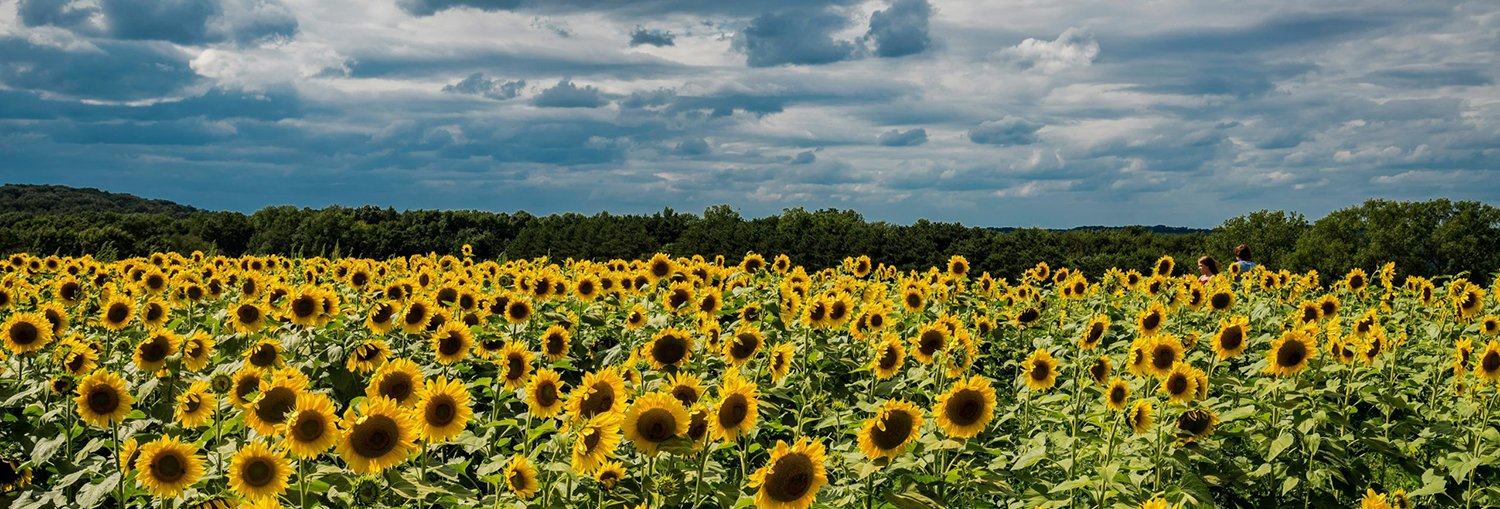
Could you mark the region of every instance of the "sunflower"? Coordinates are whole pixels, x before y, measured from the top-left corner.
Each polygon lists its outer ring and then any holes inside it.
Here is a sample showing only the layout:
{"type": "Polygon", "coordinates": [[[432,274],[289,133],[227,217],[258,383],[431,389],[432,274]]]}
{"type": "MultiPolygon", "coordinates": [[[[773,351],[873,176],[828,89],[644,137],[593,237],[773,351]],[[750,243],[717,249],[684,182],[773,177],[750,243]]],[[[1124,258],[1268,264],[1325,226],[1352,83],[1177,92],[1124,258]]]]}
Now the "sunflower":
{"type": "Polygon", "coordinates": [[[913,357],[923,364],[931,364],[934,360],[934,355],[946,349],[950,333],[949,329],[935,322],[919,328],[916,336],[909,339],[913,346],[910,352],[913,357]]]}
{"type": "Polygon", "coordinates": [[[654,335],[652,341],[643,348],[648,352],[647,359],[655,369],[660,370],[664,369],[668,366],[679,367],[687,361],[691,356],[694,341],[690,333],[679,328],[668,328],[660,331],[654,335]]]}
{"type": "Polygon", "coordinates": [[[186,339],[182,349],[182,364],[190,371],[196,372],[201,371],[209,365],[215,352],[216,343],[206,331],[198,330],[186,339]]]}
{"type": "Polygon", "coordinates": [[[1219,330],[1212,339],[1212,349],[1220,360],[1235,358],[1241,355],[1246,350],[1249,329],[1247,317],[1240,315],[1236,315],[1221,320],[1219,330]]]}
{"type": "Polygon", "coordinates": [[[39,350],[46,346],[53,338],[53,325],[42,313],[31,313],[13,313],[0,327],[3,334],[6,348],[17,354],[23,354],[39,350]]]}
{"type": "Polygon", "coordinates": [[[635,305],[629,312],[626,317],[625,324],[627,330],[636,330],[644,327],[648,320],[647,310],[642,305],[635,305]]]}
{"type": "Polygon", "coordinates": [[[135,317],[135,301],[122,294],[116,294],[101,306],[101,312],[99,312],[99,324],[107,329],[114,330],[123,329],[130,324],[130,318],[135,317]]]}
{"type": "Polygon", "coordinates": [[[336,441],[340,438],[332,400],[327,395],[316,393],[304,393],[298,395],[293,410],[285,419],[282,444],[292,456],[305,459],[316,457],[334,446],[336,441]]]}
{"type": "Polygon", "coordinates": [[[521,454],[515,454],[508,463],[505,472],[507,486],[510,491],[522,499],[529,499],[535,496],[539,489],[538,474],[528,458],[521,454]]]}
{"type": "Polygon", "coordinates": [[[624,415],[623,426],[624,436],[632,442],[636,449],[650,456],[655,455],[661,446],[668,441],[686,434],[690,423],[690,418],[686,407],[671,394],[659,392],[642,396],[636,400],[624,415]]]}
{"type": "Polygon", "coordinates": [[[385,341],[378,339],[371,339],[363,342],[354,348],[346,361],[346,370],[357,373],[367,373],[375,370],[385,363],[391,354],[390,348],[385,341]]]}
{"type": "Polygon", "coordinates": [[[177,437],[168,435],[141,446],[139,454],[134,463],[138,482],[143,485],[150,494],[158,498],[169,499],[179,497],[184,490],[196,483],[204,473],[203,460],[196,454],[197,446],[180,441],[177,437]]]}
{"type": "Polygon", "coordinates": [[[1236,298],[1234,293],[1228,286],[1218,286],[1213,289],[1207,298],[1207,305],[1214,311],[1226,311],[1234,306],[1236,298]]]}
{"type": "Polygon", "coordinates": [[[396,328],[398,324],[397,313],[398,315],[398,304],[394,301],[384,301],[373,304],[364,322],[364,326],[372,333],[378,335],[384,335],[388,334],[396,328]]]}
{"type": "Polygon", "coordinates": [[[1178,416],[1177,423],[1178,444],[1185,444],[1204,439],[1212,435],[1216,426],[1221,424],[1217,414],[1210,410],[1202,409],[1191,409],[1178,416]]]}
{"type": "Polygon", "coordinates": [[[758,509],[806,509],[812,505],[821,487],[827,483],[825,467],[826,453],[824,445],[819,441],[810,441],[804,437],[791,446],[779,439],[766,465],[756,471],[747,483],[750,488],[757,488],[755,502],[758,509]]]}
{"type": "Polygon", "coordinates": [[[1293,329],[1285,332],[1276,340],[1272,344],[1267,354],[1268,365],[1264,372],[1286,376],[1293,375],[1298,373],[1307,367],[1309,359],[1316,357],[1317,353],[1316,341],[1314,337],[1300,329],[1293,329]]]}
{"type": "Polygon", "coordinates": [[[1114,411],[1122,410],[1128,401],[1131,393],[1128,385],[1123,379],[1115,378],[1109,383],[1105,392],[1105,401],[1108,409],[1114,411]]]}
{"type": "Polygon", "coordinates": [[[1490,382],[1500,382],[1500,341],[1492,340],[1487,343],[1484,353],[1479,354],[1473,370],[1474,375],[1483,380],[1490,382]]]}
{"type": "Polygon", "coordinates": [[[736,371],[727,371],[718,392],[719,398],[713,412],[711,427],[714,437],[727,442],[734,441],[745,435],[755,426],[758,419],[759,393],[754,383],[738,376],[736,371]]]}
{"type": "Polygon", "coordinates": [[[605,462],[613,458],[615,451],[621,440],[621,414],[614,412],[606,412],[593,415],[579,427],[571,454],[572,468],[575,473],[591,473],[605,462]]]}
{"type": "Polygon", "coordinates": [[[48,383],[49,388],[53,395],[64,396],[75,391],[77,385],[76,381],[72,376],[64,374],[52,378],[48,383]]]}
{"type": "Polygon", "coordinates": [[[1310,324],[1318,321],[1322,319],[1322,311],[1317,302],[1311,301],[1303,301],[1298,306],[1298,310],[1293,312],[1293,318],[1303,324],[1310,324]]]}
{"type": "Polygon", "coordinates": [[[512,324],[521,324],[527,322],[531,317],[534,311],[530,301],[520,298],[513,298],[507,304],[505,310],[504,317],[506,321],[512,324]]]}
{"type": "Polygon", "coordinates": [[[888,400],[880,408],[874,417],[866,421],[858,439],[859,450],[870,460],[881,458],[892,460],[904,452],[907,445],[918,438],[924,422],[921,411],[914,405],[904,400],[888,400]]]}
{"type": "Polygon", "coordinates": [[[900,340],[893,334],[887,334],[875,347],[874,355],[871,361],[870,367],[874,372],[877,378],[882,380],[891,378],[898,373],[903,365],[906,351],[900,340]]]}
{"type": "Polygon", "coordinates": [[[1166,320],[1165,310],[1160,302],[1154,302],[1145,310],[1140,312],[1137,317],[1137,329],[1141,337],[1147,337],[1155,335],[1161,331],[1166,320]]]}
{"type": "Polygon", "coordinates": [[[1168,334],[1162,334],[1147,338],[1143,341],[1142,350],[1146,362],[1142,367],[1145,373],[1158,377],[1165,377],[1176,364],[1184,359],[1184,347],[1176,337],[1168,334]]]}
{"type": "Polygon", "coordinates": [[[437,328],[429,339],[431,345],[438,363],[444,365],[449,365],[463,361],[468,354],[473,345],[473,335],[469,328],[460,322],[447,322],[437,328]]]}
{"type": "Polygon", "coordinates": [[[390,399],[400,406],[405,407],[413,405],[416,401],[419,393],[424,384],[424,380],[417,365],[409,359],[399,358],[387,362],[378,369],[366,387],[366,396],[370,398],[381,397],[390,399]]]}
{"type": "Polygon", "coordinates": [[[1456,309],[1461,317],[1466,320],[1472,320],[1483,310],[1484,304],[1484,292],[1478,287],[1472,284],[1466,284],[1463,290],[1453,298],[1453,302],[1456,309]]]}
{"type": "Polygon", "coordinates": [[[229,312],[229,325],[232,330],[246,334],[251,334],[259,331],[266,326],[266,319],[265,310],[256,302],[242,302],[232,308],[229,312]]]}
{"type": "Polygon", "coordinates": [[[569,351],[571,343],[571,334],[568,329],[560,325],[552,325],[542,334],[541,339],[543,354],[548,360],[554,362],[562,360],[569,351]]]}
{"type": "Polygon", "coordinates": [[[937,398],[934,410],[937,424],[952,438],[969,438],[975,436],[985,428],[992,418],[996,402],[994,390],[986,378],[977,375],[966,379],[957,380],[949,390],[937,398]]]}
{"type": "Polygon", "coordinates": [[[137,345],[134,351],[133,358],[138,368],[147,373],[154,373],[166,367],[168,357],[179,350],[180,338],[176,333],[166,329],[159,329],[152,332],[137,345]]]}
{"type": "Polygon", "coordinates": [[[563,407],[562,392],[563,383],[559,374],[553,370],[544,368],[536,372],[526,389],[527,403],[533,417],[548,418],[556,415],[561,412],[563,407]]]}
{"type": "Polygon", "coordinates": [[[316,286],[304,285],[293,294],[288,295],[289,299],[285,305],[285,315],[293,324],[306,327],[318,325],[324,311],[324,301],[320,291],[316,286]]]}
{"type": "Polygon", "coordinates": [[[417,298],[408,303],[399,320],[396,322],[398,327],[404,332],[409,333],[416,333],[425,330],[432,319],[434,313],[432,304],[425,299],[417,298]]]}
{"type": "Polygon", "coordinates": [[[1456,376],[1460,376],[1468,373],[1470,364],[1473,357],[1474,350],[1472,344],[1472,340],[1465,338],[1457,342],[1453,354],[1454,362],[1451,364],[1456,376]]]}
{"type": "MultiPolygon", "coordinates": [[[[1138,505],[1136,509],[1178,509],[1181,507],[1181,503],[1174,505],[1170,504],[1164,499],[1158,498],[1154,498],[1138,505]]],[[[1233,264],[1231,267],[1235,267],[1233,264]]]]}
{"type": "Polygon", "coordinates": [[[140,318],[143,326],[150,328],[162,327],[167,323],[170,318],[171,310],[170,306],[164,301],[159,298],[150,298],[142,305],[140,318]]]}
{"type": "Polygon", "coordinates": [[[1368,335],[1361,344],[1360,356],[1365,365],[1372,365],[1377,358],[1385,351],[1387,345],[1385,334],[1382,329],[1376,328],[1373,333],[1368,335]]]}
{"type": "Polygon", "coordinates": [[[1485,316],[1480,321],[1480,331],[1483,335],[1494,336],[1500,333],[1500,317],[1492,316],[1485,316]]]}
{"type": "Polygon", "coordinates": [[[607,461],[600,466],[594,473],[594,478],[601,486],[606,491],[611,490],[622,480],[626,477],[626,473],[625,469],[621,463],[616,461],[607,461]]]}
{"type": "Polygon", "coordinates": [[[361,475],[377,474],[406,460],[418,448],[415,444],[416,432],[407,412],[403,410],[397,401],[383,396],[373,396],[361,403],[359,414],[352,413],[344,421],[343,435],[336,448],[337,453],[354,473],[361,475]]]}
{"type": "Polygon", "coordinates": [[[1171,403],[1183,403],[1193,398],[1197,393],[1198,374],[1194,373],[1196,369],[1183,362],[1174,366],[1163,379],[1159,391],[1167,395],[1171,403]]]}
{"type": "Polygon", "coordinates": [[[771,349],[769,356],[769,369],[771,373],[773,384],[778,382],[785,378],[789,373],[792,366],[795,354],[795,348],[790,342],[785,342],[777,345],[771,349]]]}
{"type": "Polygon", "coordinates": [[[0,462],[0,494],[6,494],[16,491],[30,483],[32,479],[32,469],[29,467],[22,467],[13,460],[4,460],[0,462]]]}
{"type": "Polygon", "coordinates": [[[1368,489],[1360,501],[1360,509],[1393,509],[1387,500],[1387,495],[1376,493],[1373,489],[1368,489]]]}
{"type": "Polygon", "coordinates": [[[1045,391],[1053,387],[1056,383],[1058,362],[1044,349],[1038,348],[1023,361],[1022,366],[1026,373],[1025,382],[1028,387],[1035,391],[1045,391]]]}
{"type": "Polygon", "coordinates": [[[1111,323],[1109,318],[1103,315],[1099,315],[1091,319],[1082,335],[1079,339],[1079,347],[1084,350],[1091,350],[1098,346],[1103,339],[1111,323]]]}
{"type": "Polygon", "coordinates": [[[288,486],[288,478],[292,472],[287,459],[283,452],[273,450],[260,440],[254,440],[247,443],[234,454],[228,469],[228,485],[233,492],[252,501],[269,498],[273,500],[285,491],[288,486]]]}
{"type": "Polygon", "coordinates": [[[194,381],[186,391],[178,397],[175,413],[175,418],[185,428],[195,428],[203,425],[214,416],[217,401],[216,396],[211,390],[207,382],[203,381],[194,381]]]}
{"type": "Polygon", "coordinates": [[[736,332],[733,337],[725,341],[723,353],[727,360],[736,367],[742,366],[754,357],[764,343],[764,338],[758,327],[753,325],[742,325],[736,332]]]}
{"type": "Polygon", "coordinates": [[[702,380],[697,376],[690,373],[680,372],[674,374],[670,374],[666,377],[665,384],[669,393],[684,405],[690,407],[696,404],[701,398],[703,391],[702,380]]]}
{"type": "Polygon", "coordinates": [[[625,409],[626,402],[624,380],[616,367],[610,366],[598,371],[585,374],[575,390],[571,392],[568,404],[570,413],[579,418],[589,418],[599,414],[610,413],[617,413],[625,409]]]}
{"type": "Polygon", "coordinates": [[[918,313],[924,310],[927,304],[927,297],[922,287],[916,286],[909,286],[903,289],[901,297],[902,306],[905,311],[909,313],[918,313]]]}
{"type": "Polygon", "coordinates": [[[1112,373],[1113,366],[1111,360],[1106,356],[1098,356],[1090,365],[1088,369],[1090,378],[1097,384],[1103,385],[1107,383],[1112,373]]]}
{"type": "Polygon", "coordinates": [[[1023,329],[1034,325],[1039,322],[1042,316],[1041,310],[1033,306],[1028,306],[1017,313],[1013,319],[1015,324],[1019,327],[1023,329]]]}
{"type": "MultiPolygon", "coordinates": [[[[98,354],[94,349],[87,346],[80,345],[69,348],[66,353],[62,356],[62,363],[65,369],[70,375],[76,376],[82,376],[94,370],[98,365],[98,354]]],[[[4,359],[0,357],[0,363],[3,363],[4,359]]]]}
{"type": "Polygon", "coordinates": [[[73,399],[77,405],[77,412],[84,421],[90,424],[102,427],[121,422],[131,411],[135,399],[126,389],[125,381],[118,376],[104,369],[94,371],[80,381],[77,390],[77,396],[73,399]]]}
{"type": "Polygon", "coordinates": [[[1141,434],[1148,433],[1154,421],[1154,412],[1153,407],[1149,400],[1142,399],[1136,402],[1129,415],[1129,422],[1133,430],[1137,434],[1141,434]]]}
{"type": "Polygon", "coordinates": [[[260,368],[270,370],[282,365],[281,353],[285,350],[279,340],[267,338],[258,341],[246,350],[244,355],[250,365],[260,368]]]}
{"type": "Polygon", "coordinates": [[[504,367],[499,374],[503,379],[505,388],[515,390],[524,386],[531,376],[533,369],[532,363],[536,357],[525,346],[517,342],[509,341],[501,353],[496,363],[504,367]]]}
{"type": "Polygon", "coordinates": [[[273,372],[270,381],[262,383],[259,396],[248,406],[244,416],[246,425],[262,436],[269,437],[277,435],[282,425],[286,423],[286,417],[294,408],[298,394],[306,392],[308,383],[305,377],[293,369],[289,368],[273,372]]]}

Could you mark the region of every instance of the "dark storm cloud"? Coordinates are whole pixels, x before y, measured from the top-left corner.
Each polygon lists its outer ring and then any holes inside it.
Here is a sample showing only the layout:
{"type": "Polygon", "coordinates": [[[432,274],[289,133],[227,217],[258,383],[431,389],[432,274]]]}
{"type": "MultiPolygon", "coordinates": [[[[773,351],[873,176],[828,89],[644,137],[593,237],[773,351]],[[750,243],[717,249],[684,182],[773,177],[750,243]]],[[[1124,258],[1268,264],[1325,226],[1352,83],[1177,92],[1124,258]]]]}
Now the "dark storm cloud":
{"type": "Polygon", "coordinates": [[[630,47],[646,45],[660,47],[673,46],[676,37],[669,31],[655,30],[648,30],[638,26],[631,33],[630,47]]]}
{"type": "Polygon", "coordinates": [[[932,13],[932,6],[925,0],[896,0],[889,9],[873,12],[866,37],[873,41],[876,55],[883,57],[898,57],[919,53],[927,49],[932,42],[929,33],[929,19],[932,13]]]}
{"type": "Polygon", "coordinates": [[[115,41],[101,40],[94,43],[98,51],[71,51],[51,46],[41,46],[22,39],[0,38],[0,53],[6,56],[0,60],[0,81],[12,88],[39,91],[77,98],[122,101],[155,98],[170,94],[199,79],[190,67],[189,56],[167,44],[141,41],[115,41]]]}
{"type": "Polygon", "coordinates": [[[783,13],[767,13],[751,21],[748,26],[737,34],[732,47],[746,55],[746,63],[751,67],[768,67],[784,65],[813,65],[833,63],[851,58],[856,48],[853,42],[835,40],[832,33],[847,26],[849,20],[839,15],[828,12],[803,10],[783,13]]]}
{"type": "Polygon", "coordinates": [[[56,26],[86,35],[131,40],[159,40],[188,45],[222,42],[249,44],[269,39],[292,37],[298,30],[297,20],[279,0],[99,0],[97,4],[80,4],[65,0],[19,0],[17,10],[20,20],[27,26],[56,26]],[[101,19],[99,25],[92,22],[94,17],[101,19]]]}
{"type": "Polygon", "coordinates": [[[916,146],[924,144],[928,141],[926,130],[922,128],[916,128],[903,132],[894,129],[881,134],[877,139],[877,143],[882,146],[916,146]]]}

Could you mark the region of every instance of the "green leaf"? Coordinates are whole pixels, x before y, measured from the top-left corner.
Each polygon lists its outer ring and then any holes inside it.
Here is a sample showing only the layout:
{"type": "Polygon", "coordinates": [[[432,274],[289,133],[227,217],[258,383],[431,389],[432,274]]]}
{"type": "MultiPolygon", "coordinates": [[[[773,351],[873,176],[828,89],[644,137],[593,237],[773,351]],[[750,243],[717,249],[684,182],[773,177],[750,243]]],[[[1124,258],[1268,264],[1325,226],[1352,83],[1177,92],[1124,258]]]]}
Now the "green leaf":
{"type": "Polygon", "coordinates": [[[77,497],[74,501],[80,509],[90,509],[97,506],[107,495],[114,491],[120,481],[120,474],[116,472],[106,477],[102,482],[96,484],[92,484],[79,491],[77,497]]]}
{"type": "Polygon", "coordinates": [[[1273,461],[1285,450],[1292,445],[1294,440],[1292,435],[1287,432],[1283,432],[1271,443],[1267,459],[1267,461],[1273,461]]]}
{"type": "Polygon", "coordinates": [[[909,491],[905,493],[898,494],[890,491],[885,491],[885,497],[887,501],[901,509],[935,509],[944,506],[915,491],[909,491]]]}
{"type": "Polygon", "coordinates": [[[1029,467],[1037,462],[1045,456],[1046,452],[1046,445],[1039,445],[1030,449],[1025,453],[1018,457],[1011,467],[1011,470],[1020,470],[1029,467]]]}
{"type": "Polygon", "coordinates": [[[1423,486],[1407,495],[1412,496],[1424,496],[1433,495],[1444,492],[1446,488],[1446,480],[1443,476],[1439,475],[1432,469],[1429,469],[1422,474],[1423,486]]]}
{"type": "Polygon", "coordinates": [[[58,452],[65,442],[66,437],[59,434],[47,439],[38,441],[32,453],[32,463],[35,465],[44,465],[58,452]]]}

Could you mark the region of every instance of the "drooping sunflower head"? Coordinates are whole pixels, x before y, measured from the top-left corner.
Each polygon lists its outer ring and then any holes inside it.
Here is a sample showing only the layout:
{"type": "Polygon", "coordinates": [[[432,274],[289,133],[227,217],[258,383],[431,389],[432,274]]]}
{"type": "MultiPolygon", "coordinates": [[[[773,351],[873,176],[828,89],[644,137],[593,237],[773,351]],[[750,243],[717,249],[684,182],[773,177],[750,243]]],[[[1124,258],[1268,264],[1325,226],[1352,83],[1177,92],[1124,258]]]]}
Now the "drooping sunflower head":
{"type": "Polygon", "coordinates": [[[1038,347],[1022,364],[1026,386],[1035,391],[1045,391],[1053,387],[1056,383],[1058,363],[1047,350],[1038,347]]]}
{"type": "Polygon", "coordinates": [[[102,427],[123,421],[125,415],[129,414],[135,399],[126,389],[125,381],[117,375],[103,369],[98,369],[91,373],[78,383],[77,396],[73,399],[77,405],[77,412],[87,423],[102,427]]]}
{"type": "Polygon", "coordinates": [[[405,407],[415,404],[424,380],[417,365],[409,359],[399,358],[388,361],[376,371],[366,388],[366,396],[370,398],[381,397],[390,399],[400,406],[405,407]]]}
{"type": "Polygon", "coordinates": [[[515,454],[506,466],[505,475],[508,489],[515,495],[524,500],[534,497],[539,488],[537,473],[527,457],[520,454],[515,454]]]}
{"type": "Polygon", "coordinates": [[[1090,377],[1094,383],[1102,385],[1107,383],[1112,373],[1112,362],[1108,356],[1099,356],[1089,365],[1088,372],[1090,377]]]}
{"type": "Polygon", "coordinates": [[[392,352],[385,341],[378,339],[369,339],[354,347],[346,361],[346,367],[349,371],[357,373],[367,373],[375,370],[386,362],[392,352]]]}
{"type": "Polygon", "coordinates": [[[283,444],[292,455],[299,458],[314,458],[333,447],[340,436],[337,426],[337,419],[332,401],[328,396],[318,393],[306,393],[298,395],[293,411],[285,420],[283,444]]]}
{"type": "Polygon", "coordinates": [[[149,493],[157,498],[166,499],[177,498],[186,489],[194,484],[204,474],[203,459],[196,454],[197,447],[189,443],[182,442],[175,436],[168,435],[141,446],[134,464],[137,474],[137,481],[144,486],[149,493]]]}
{"type": "Polygon", "coordinates": [[[805,509],[811,506],[822,486],[827,483],[825,467],[826,449],[820,441],[810,441],[805,437],[790,447],[785,441],[778,441],[766,465],[756,471],[750,478],[749,486],[757,489],[755,496],[757,507],[776,509],[805,509]]]}
{"type": "Polygon", "coordinates": [[[426,383],[413,412],[419,436],[427,443],[442,443],[457,437],[465,429],[472,414],[469,392],[462,381],[456,380],[449,381],[444,375],[435,380],[430,380],[426,383]]]}
{"type": "Polygon", "coordinates": [[[992,418],[996,401],[995,392],[986,378],[977,375],[966,379],[957,380],[949,390],[938,397],[933,411],[936,415],[936,423],[952,438],[969,438],[975,436],[985,428],[992,418]]]}
{"type": "Polygon", "coordinates": [[[1268,365],[1265,371],[1277,375],[1288,376],[1298,373],[1307,367],[1308,361],[1317,355],[1317,349],[1315,337],[1298,328],[1294,328],[1285,332],[1276,340],[1272,344],[1267,354],[1268,365]]]}
{"type": "Polygon", "coordinates": [[[669,393],[653,393],[639,397],[625,414],[623,422],[624,436],[631,441],[636,449],[648,455],[654,455],[666,442],[686,434],[690,423],[690,418],[686,407],[669,393]]]}
{"type": "Polygon", "coordinates": [[[563,407],[562,390],[563,383],[559,374],[555,371],[545,368],[536,372],[527,387],[527,403],[534,417],[546,418],[554,416],[561,412],[563,407]]]}
{"type": "Polygon", "coordinates": [[[258,439],[247,443],[233,455],[227,472],[228,484],[234,493],[253,501],[276,497],[286,490],[291,471],[288,461],[283,452],[274,450],[258,439]]]}
{"type": "Polygon", "coordinates": [[[30,483],[33,475],[31,467],[24,467],[14,460],[0,460],[0,495],[6,494],[16,491],[30,483]]]}
{"type": "Polygon", "coordinates": [[[914,405],[904,400],[889,400],[884,403],[874,416],[865,423],[859,437],[859,449],[869,459],[885,458],[892,460],[904,452],[907,445],[918,438],[924,420],[921,411],[914,405]]]}
{"type": "Polygon", "coordinates": [[[875,347],[873,358],[871,362],[871,368],[879,379],[888,379],[896,375],[900,370],[904,362],[905,354],[905,348],[899,339],[893,334],[886,334],[875,347]]]}
{"type": "Polygon", "coordinates": [[[1135,433],[1142,434],[1149,432],[1151,427],[1154,422],[1154,410],[1149,400],[1137,400],[1128,417],[1129,423],[1135,433]]]}
{"type": "Polygon", "coordinates": [[[341,438],[335,451],[348,465],[351,470],[360,475],[377,474],[406,460],[416,449],[416,432],[407,412],[394,400],[379,395],[363,401],[360,411],[351,415],[352,419],[345,420],[341,438]]]}

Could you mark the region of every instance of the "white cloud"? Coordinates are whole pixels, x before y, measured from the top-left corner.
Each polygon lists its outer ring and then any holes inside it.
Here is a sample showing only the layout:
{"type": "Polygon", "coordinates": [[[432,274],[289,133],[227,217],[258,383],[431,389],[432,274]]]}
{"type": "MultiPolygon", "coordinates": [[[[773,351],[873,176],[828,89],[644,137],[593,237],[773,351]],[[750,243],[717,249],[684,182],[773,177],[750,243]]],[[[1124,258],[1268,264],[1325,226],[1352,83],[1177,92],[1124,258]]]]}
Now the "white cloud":
{"type": "Polygon", "coordinates": [[[996,53],[996,58],[1019,68],[1031,70],[1044,74],[1054,74],[1075,68],[1088,67],[1100,53],[1100,46],[1091,32],[1084,28],[1070,28],[1051,41],[1046,41],[1033,38],[1028,38],[1015,46],[1003,49],[996,53]]]}

